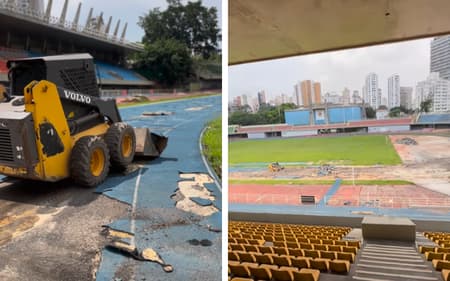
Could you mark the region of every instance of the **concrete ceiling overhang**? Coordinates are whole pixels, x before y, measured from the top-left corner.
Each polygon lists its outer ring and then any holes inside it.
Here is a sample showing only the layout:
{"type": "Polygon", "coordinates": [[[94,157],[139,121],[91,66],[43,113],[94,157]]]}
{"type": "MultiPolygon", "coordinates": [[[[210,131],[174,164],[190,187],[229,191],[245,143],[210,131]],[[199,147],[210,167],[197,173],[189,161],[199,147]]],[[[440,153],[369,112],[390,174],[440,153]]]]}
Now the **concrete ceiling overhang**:
{"type": "Polygon", "coordinates": [[[433,36],[450,33],[450,0],[277,0],[229,0],[229,64],[238,64],[319,52],[365,46],[433,36]]]}

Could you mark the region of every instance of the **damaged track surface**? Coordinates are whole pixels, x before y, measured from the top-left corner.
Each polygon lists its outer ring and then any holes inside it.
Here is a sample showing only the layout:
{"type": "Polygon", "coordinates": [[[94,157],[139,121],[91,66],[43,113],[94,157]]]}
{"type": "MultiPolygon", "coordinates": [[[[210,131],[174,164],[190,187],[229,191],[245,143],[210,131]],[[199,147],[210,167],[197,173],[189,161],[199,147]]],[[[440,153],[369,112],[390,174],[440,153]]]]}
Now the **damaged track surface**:
{"type": "Polygon", "coordinates": [[[209,97],[122,109],[121,114],[124,120],[135,127],[148,127],[152,132],[167,135],[169,139],[168,145],[161,157],[150,162],[140,162],[140,169],[124,177],[111,177],[97,190],[107,196],[129,204],[131,208],[131,214],[128,218],[115,221],[108,226],[113,229],[135,234],[130,238],[125,238],[121,240],[136,246],[139,251],[149,248],[154,250],[166,263],[173,266],[173,272],[164,272],[160,264],[136,260],[109,248],[103,249],[101,263],[96,276],[96,280],[221,280],[221,194],[220,187],[211,180],[200,180],[197,187],[194,183],[189,191],[185,190],[188,186],[182,183],[199,178],[208,177],[208,170],[202,159],[199,144],[200,133],[208,121],[220,115],[221,108],[221,96],[209,97]],[[141,116],[144,111],[171,111],[175,114],[165,116],[141,116]],[[186,180],[185,175],[190,173],[199,175],[186,180]]]}
{"type": "Polygon", "coordinates": [[[94,194],[91,190],[74,186],[70,182],[50,183],[41,183],[26,181],[15,181],[15,183],[0,183],[0,280],[35,280],[39,281],[64,280],[71,281],[92,280],[100,260],[100,251],[105,243],[105,239],[100,235],[101,225],[107,224],[116,219],[126,216],[129,206],[115,200],[94,194]]]}

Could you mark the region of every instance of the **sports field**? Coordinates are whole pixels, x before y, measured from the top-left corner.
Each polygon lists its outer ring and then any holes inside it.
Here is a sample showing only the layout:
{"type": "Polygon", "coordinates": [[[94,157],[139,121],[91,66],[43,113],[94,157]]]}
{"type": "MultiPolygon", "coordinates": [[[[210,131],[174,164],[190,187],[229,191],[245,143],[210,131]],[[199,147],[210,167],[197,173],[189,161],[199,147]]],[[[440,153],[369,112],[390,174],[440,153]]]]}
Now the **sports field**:
{"type": "Polygon", "coordinates": [[[401,160],[394,148],[388,136],[384,135],[363,135],[361,136],[349,136],[327,137],[305,138],[276,139],[270,140],[254,140],[236,141],[229,144],[229,164],[264,162],[307,162],[316,164],[329,163],[348,165],[374,165],[378,164],[387,165],[401,164],[401,160]]]}

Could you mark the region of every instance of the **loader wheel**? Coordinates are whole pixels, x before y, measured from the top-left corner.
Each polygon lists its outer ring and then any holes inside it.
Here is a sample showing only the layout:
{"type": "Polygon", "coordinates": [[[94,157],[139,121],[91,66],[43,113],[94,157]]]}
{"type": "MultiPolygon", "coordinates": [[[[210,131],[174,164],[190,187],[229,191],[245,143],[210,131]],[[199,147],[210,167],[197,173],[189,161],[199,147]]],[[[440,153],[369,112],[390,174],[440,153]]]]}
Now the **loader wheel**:
{"type": "Polygon", "coordinates": [[[136,142],[136,138],[134,130],[131,126],[126,123],[120,122],[111,125],[107,132],[105,136],[105,141],[108,147],[110,152],[111,164],[114,168],[121,170],[126,169],[128,165],[132,162],[135,154],[136,142]]]}
{"type": "Polygon", "coordinates": [[[108,174],[109,170],[109,151],[103,139],[97,136],[87,136],[79,139],[76,143],[72,150],[71,156],[70,167],[71,176],[74,181],[84,186],[91,187],[97,186],[104,181],[108,174]]]}

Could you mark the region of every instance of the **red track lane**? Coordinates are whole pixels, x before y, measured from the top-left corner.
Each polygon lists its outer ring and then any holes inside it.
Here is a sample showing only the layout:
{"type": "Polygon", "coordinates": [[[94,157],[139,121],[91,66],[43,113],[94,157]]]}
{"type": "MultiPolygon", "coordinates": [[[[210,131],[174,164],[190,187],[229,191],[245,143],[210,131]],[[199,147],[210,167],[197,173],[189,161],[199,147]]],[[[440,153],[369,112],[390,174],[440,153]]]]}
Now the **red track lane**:
{"type": "Polygon", "coordinates": [[[301,204],[298,196],[302,195],[315,196],[315,201],[317,202],[321,200],[331,186],[327,185],[272,185],[250,184],[230,184],[229,189],[229,203],[256,204],[273,204],[296,205],[301,204]]]}
{"type": "Polygon", "coordinates": [[[450,197],[444,194],[429,190],[420,186],[410,185],[384,186],[379,186],[373,185],[371,186],[341,186],[338,190],[328,202],[328,205],[337,206],[343,206],[345,201],[345,205],[360,206],[369,205],[375,202],[377,206],[387,208],[408,208],[420,206],[437,207],[450,207],[450,197]]]}

